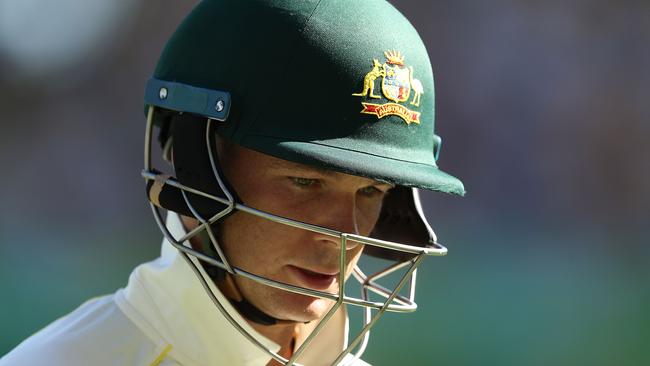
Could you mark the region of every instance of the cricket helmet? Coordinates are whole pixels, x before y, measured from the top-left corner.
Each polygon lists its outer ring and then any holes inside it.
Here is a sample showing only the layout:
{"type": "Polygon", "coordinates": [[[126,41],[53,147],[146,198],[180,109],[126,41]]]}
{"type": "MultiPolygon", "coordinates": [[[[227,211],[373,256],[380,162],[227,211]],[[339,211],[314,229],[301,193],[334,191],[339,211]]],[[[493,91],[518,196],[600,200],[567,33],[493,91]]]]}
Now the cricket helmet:
{"type": "MultiPolygon", "coordinates": [[[[171,37],[146,88],[145,101],[148,119],[143,177],[148,180],[147,191],[156,219],[163,232],[185,257],[199,258],[205,266],[216,268],[215,275],[241,275],[287,291],[336,300],[333,311],[344,303],[379,310],[378,317],[385,311],[407,312],[415,310],[414,290],[409,298],[398,294],[399,288],[387,290],[374,282],[383,275],[368,276],[355,268],[355,277],[365,289],[365,295],[358,299],[343,294],[344,281],[340,281],[341,294],[330,294],[262,279],[231,266],[221,250],[215,234],[219,220],[238,210],[285,224],[337,237],[342,242],[352,240],[365,244],[364,253],[397,262],[392,268],[408,268],[398,288],[410,280],[413,287],[415,270],[425,255],[445,255],[446,249],[438,243],[420,207],[418,188],[462,195],[465,189],[458,179],[440,170],[436,163],[442,141],[434,132],[434,90],[432,69],[425,47],[416,31],[404,16],[384,0],[315,0],[293,1],[269,0],[244,1],[203,0],[190,14],[171,37]],[[285,160],[368,178],[397,185],[385,199],[379,221],[369,238],[324,228],[259,211],[242,202],[221,172],[216,149],[216,135],[232,143],[285,160]],[[198,219],[202,224],[183,238],[172,238],[160,218],[159,207],[198,219]],[[159,140],[166,151],[173,150],[174,177],[162,174],[151,165],[151,147],[154,125],[159,128],[159,140]],[[201,235],[213,245],[200,252],[183,243],[193,235],[201,235]],[[384,303],[368,300],[367,290],[382,294],[384,303]]],[[[358,346],[357,356],[365,347],[369,327],[337,358],[336,363],[358,346]]],[[[264,322],[265,315],[245,304],[237,308],[250,319],[264,322]]],[[[285,364],[293,364],[300,353],[300,348],[290,361],[268,350],[272,357],[285,364]]]]}

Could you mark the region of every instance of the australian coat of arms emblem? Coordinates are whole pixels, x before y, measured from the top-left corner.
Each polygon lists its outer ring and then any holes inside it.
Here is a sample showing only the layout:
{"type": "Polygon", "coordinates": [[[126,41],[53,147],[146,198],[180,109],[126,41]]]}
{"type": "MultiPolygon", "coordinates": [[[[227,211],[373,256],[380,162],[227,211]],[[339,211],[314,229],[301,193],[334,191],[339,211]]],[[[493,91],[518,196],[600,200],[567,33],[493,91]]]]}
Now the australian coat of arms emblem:
{"type": "Polygon", "coordinates": [[[376,59],[373,60],[373,68],[364,76],[363,89],[360,93],[351,94],[355,96],[377,99],[382,99],[380,95],[375,94],[375,82],[381,76],[381,94],[390,102],[382,104],[362,102],[363,109],[360,113],[376,115],[379,118],[389,115],[395,115],[401,117],[408,124],[415,123],[420,124],[420,113],[411,110],[402,104],[403,103],[410,106],[419,107],[421,95],[424,93],[423,87],[421,82],[413,76],[414,71],[412,66],[407,67],[404,63],[404,56],[398,51],[385,51],[386,62],[382,64],[376,59]]]}

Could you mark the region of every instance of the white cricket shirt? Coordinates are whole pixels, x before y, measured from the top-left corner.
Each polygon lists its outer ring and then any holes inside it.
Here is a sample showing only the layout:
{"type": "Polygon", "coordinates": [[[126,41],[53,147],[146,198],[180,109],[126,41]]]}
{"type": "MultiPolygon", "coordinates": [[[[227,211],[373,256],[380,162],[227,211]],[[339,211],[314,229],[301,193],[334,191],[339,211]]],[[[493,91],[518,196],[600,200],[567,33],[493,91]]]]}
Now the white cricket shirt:
{"type": "MultiPolygon", "coordinates": [[[[161,256],[155,260],[136,267],[130,276],[127,287],[111,295],[90,300],[71,313],[59,319],[26,340],[0,360],[0,366],[21,366],[36,365],[59,366],[218,366],[265,366],[271,358],[248,340],[233,327],[212,302],[187,263],[167,240],[163,240],[161,256]]],[[[343,307],[325,327],[298,361],[305,365],[329,365],[343,348],[347,341],[347,316],[343,307]]],[[[211,288],[237,322],[269,348],[277,352],[280,347],[251,328],[209,280],[211,288]]],[[[170,212],[166,224],[174,237],[180,237],[185,233],[178,216],[170,212]]],[[[368,365],[359,359],[354,365],[368,365]]],[[[207,276],[199,265],[202,275],[207,276]]],[[[348,355],[345,361],[353,359],[348,355]]]]}

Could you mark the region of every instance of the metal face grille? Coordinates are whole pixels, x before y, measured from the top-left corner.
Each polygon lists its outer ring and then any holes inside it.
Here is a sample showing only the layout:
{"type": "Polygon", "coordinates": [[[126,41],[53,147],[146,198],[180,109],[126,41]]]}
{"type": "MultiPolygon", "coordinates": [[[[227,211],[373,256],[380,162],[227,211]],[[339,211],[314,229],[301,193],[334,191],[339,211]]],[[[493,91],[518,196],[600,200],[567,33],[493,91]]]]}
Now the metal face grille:
{"type": "MultiPolygon", "coordinates": [[[[274,359],[284,365],[301,365],[296,362],[338,309],[344,304],[363,308],[363,323],[360,331],[340,353],[334,361],[332,365],[353,364],[365,350],[369,340],[370,330],[385,312],[409,313],[416,310],[415,295],[416,276],[417,268],[426,256],[444,256],[447,252],[447,248],[435,242],[437,247],[422,247],[381,240],[351,233],[346,233],[264,212],[235,201],[224,183],[216,164],[216,157],[212,153],[212,149],[208,148],[209,156],[214,176],[225,193],[227,198],[218,197],[182,184],[174,178],[161,174],[152,168],[151,155],[154,106],[150,106],[148,114],[145,136],[144,169],[141,174],[146,181],[153,181],[180,190],[184,201],[200,224],[179,238],[174,238],[166,226],[160,208],[151,201],[150,204],[154,217],[160,229],[166,238],[180,253],[194,272],[214,304],[231,324],[251,342],[266,352],[274,359]],[[222,250],[210,226],[234,210],[239,210],[278,223],[338,238],[341,249],[339,259],[339,287],[336,294],[293,285],[263,277],[231,265],[222,250]],[[285,358],[264,346],[262,342],[242,327],[225,308],[209,285],[210,278],[201,273],[199,260],[220,268],[235,276],[241,276],[262,284],[290,292],[313,297],[332,300],[334,304],[307,338],[294,352],[290,359],[285,358]],[[410,259],[403,262],[397,262],[371,275],[367,275],[356,265],[350,278],[359,282],[361,290],[359,298],[345,294],[346,243],[349,241],[411,254],[410,259]],[[226,206],[223,210],[208,218],[201,216],[187,197],[188,193],[202,196],[226,206]],[[214,257],[193,249],[187,241],[205,230],[219,257],[214,257]],[[392,290],[377,283],[379,280],[398,271],[405,271],[392,290]],[[378,295],[384,301],[373,301],[369,298],[371,293],[378,295]],[[401,295],[400,291],[408,284],[408,296],[401,295]],[[356,350],[351,358],[346,356],[356,350]]],[[[209,146],[211,142],[210,130],[213,119],[207,118],[205,142],[209,146]]]]}

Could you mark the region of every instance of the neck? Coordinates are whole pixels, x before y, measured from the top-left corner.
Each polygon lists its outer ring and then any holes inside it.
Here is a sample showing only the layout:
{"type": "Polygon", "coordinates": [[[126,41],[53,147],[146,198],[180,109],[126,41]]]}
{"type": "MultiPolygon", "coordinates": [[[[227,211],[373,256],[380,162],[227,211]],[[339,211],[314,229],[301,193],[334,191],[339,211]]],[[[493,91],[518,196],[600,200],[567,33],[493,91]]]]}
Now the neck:
{"type": "Polygon", "coordinates": [[[303,330],[301,329],[304,324],[298,323],[292,323],[269,325],[262,325],[248,320],[249,325],[262,335],[284,348],[286,346],[292,343],[293,339],[298,339],[303,330]]]}
{"type": "MultiPolygon", "coordinates": [[[[278,352],[279,355],[287,359],[291,358],[295,350],[297,340],[296,339],[299,332],[299,324],[279,324],[267,326],[262,325],[249,321],[248,323],[258,332],[281,346],[280,350],[278,352]]],[[[278,366],[282,364],[272,358],[265,366],[278,366]]]]}
{"type": "MultiPolygon", "coordinates": [[[[315,321],[308,323],[284,323],[272,325],[262,325],[254,322],[248,321],[251,327],[264,336],[281,346],[278,354],[288,360],[300,346],[313,330],[319,322],[315,321]]],[[[266,366],[276,366],[281,365],[280,363],[272,359],[266,366]]]]}

